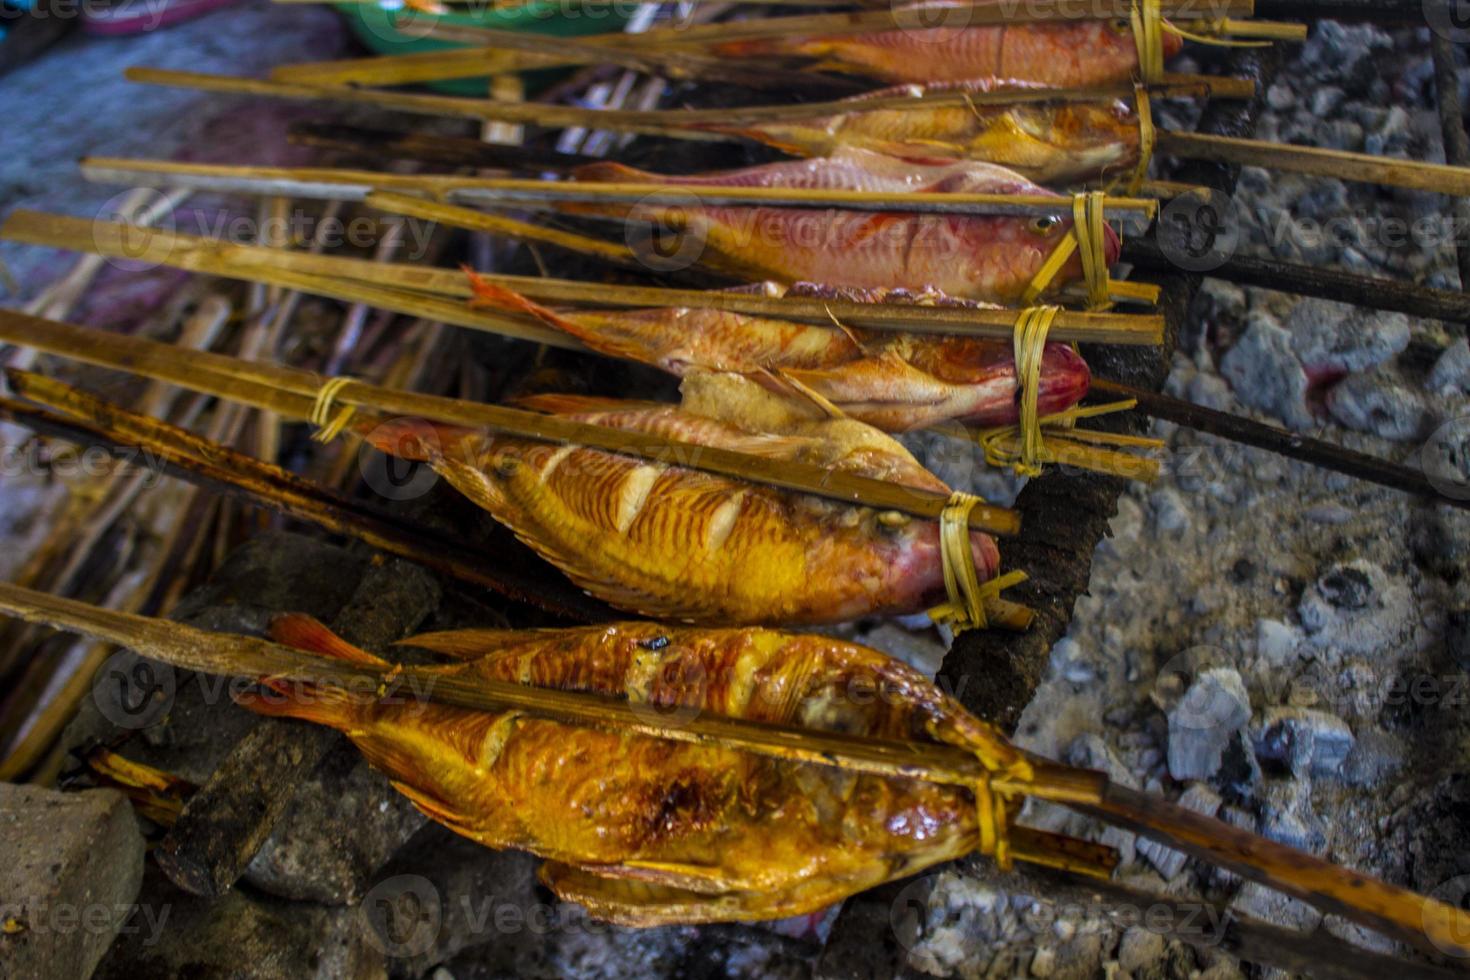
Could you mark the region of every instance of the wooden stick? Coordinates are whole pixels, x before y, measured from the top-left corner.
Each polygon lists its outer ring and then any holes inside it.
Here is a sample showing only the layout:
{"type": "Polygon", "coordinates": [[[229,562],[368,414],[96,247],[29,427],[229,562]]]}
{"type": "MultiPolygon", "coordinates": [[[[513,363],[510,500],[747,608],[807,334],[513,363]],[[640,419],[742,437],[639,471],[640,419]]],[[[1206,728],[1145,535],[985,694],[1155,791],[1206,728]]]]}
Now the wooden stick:
{"type": "Polygon", "coordinates": [[[1269,169],[1460,196],[1470,195],[1470,168],[1410,160],[1404,160],[1336,150],[1198,133],[1180,133],[1160,130],[1157,135],[1156,151],[1174,156],[1269,169]]]}
{"type": "MultiPolygon", "coordinates": [[[[1470,324],[1470,295],[1400,280],[1357,274],[1335,269],[1288,262],[1279,259],[1237,254],[1207,273],[1208,277],[1251,286],[1348,303],[1369,308],[1401,312],[1417,317],[1470,324]]],[[[1133,237],[1124,245],[1123,261],[1140,265],[1154,272],[1167,272],[1178,269],[1151,238],[1133,237]]]]}
{"type": "MultiPolygon", "coordinates": [[[[456,270],[273,250],[206,239],[174,232],[119,228],[82,219],[16,209],[0,226],[0,238],[49,247],[94,251],[121,258],[156,261],[196,271],[258,281],[274,268],[314,277],[315,288],[331,290],[341,299],[356,283],[379,283],[379,290],[392,289],[383,301],[403,305],[420,292],[464,299],[472,294],[466,275],[456,270]]],[[[543,302],[594,307],[658,308],[671,307],[705,308],[830,325],[834,316],[845,325],[867,329],[982,336],[1009,339],[1013,334],[1016,311],[1004,309],[861,303],[850,300],[769,296],[744,292],[624,286],[552,278],[483,274],[484,278],[543,302]]],[[[1162,341],[1163,322],[1160,314],[1120,314],[1062,310],[1050,334],[1056,341],[1156,345],[1162,341]]],[[[536,321],[507,316],[494,322],[444,315],[441,321],[500,333],[499,321],[515,324],[522,339],[583,350],[580,343],[536,321]]]]}
{"type": "Polygon", "coordinates": [[[1285,457],[1299,460],[1325,469],[1464,509],[1470,509],[1470,499],[1458,499],[1440,491],[1420,471],[1250,419],[1211,409],[1147,390],[1094,377],[1091,389],[1095,393],[1138,400],[1137,410],[1145,414],[1240,443],[1261,448],[1285,457]]]}
{"type": "MultiPolygon", "coordinates": [[[[949,498],[946,494],[833,471],[806,463],[770,460],[720,448],[698,445],[502,407],[402,391],[351,381],[340,388],[336,400],[344,405],[488,429],[521,438],[576,445],[645,458],[881,510],[893,510],[929,520],[938,520],[949,498]]],[[[0,340],[35,347],[46,352],[147,376],[220,397],[249,402],[258,398],[263,386],[315,400],[326,379],[305,371],[198,352],[0,310],[0,340]]],[[[1020,528],[1012,511],[982,503],[971,511],[970,527],[1003,535],[1015,534],[1020,528]]]]}
{"type": "Polygon", "coordinates": [[[293,144],[338,152],[349,156],[360,164],[364,159],[378,161],[409,160],[450,166],[518,170],[529,172],[564,171],[573,167],[595,162],[600,158],[574,153],[544,153],[508,144],[493,144],[470,138],[433,136],[408,132],[380,130],[326,123],[294,123],[288,131],[288,141],[293,144]]]}
{"type": "MultiPolygon", "coordinates": [[[[948,785],[972,786],[988,772],[975,755],[957,747],[924,742],[902,742],[705,714],[666,723],[620,700],[404,665],[383,669],[320,657],[252,637],[211,633],[181,624],[111,611],[0,583],[0,611],[26,620],[109,640],[179,668],[227,676],[272,677],[288,682],[329,685],[369,695],[413,697],[480,711],[518,711],[568,724],[600,728],[699,745],[714,745],[792,762],[825,766],[893,778],[916,778],[948,785]]],[[[1439,952],[1470,951],[1470,914],[1264,839],[1174,805],[1110,784],[1102,774],[1034,759],[1031,779],[989,771],[991,789],[1004,795],[1025,795],[1075,806],[1173,844],[1275,888],[1439,952]]]]}
{"type": "MultiPolygon", "coordinates": [[[[413,111],[479,118],[494,115],[513,121],[548,126],[586,125],[637,131],[643,126],[651,134],[678,133],[681,126],[731,125],[817,117],[847,112],[946,106],[999,106],[1131,99],[1137,94],[1136,86],[1119,84],[1080,88],[1025,88],[1001,87],[993,91],[963,93],[941,88],[918,95],[894,95],[855,101],[845,100],[701,109],[618,110],[537,103],[533,115],[524,104],[482,99],[443,97],[443,101],[402,101],[382,104],[413,111]]],[[[339,82],[328,70],[336,61],[302,66],[285,77],[274,73],[270,81],[153,69],[133,69],[133,80],[244,94],[374,103],[377,93],[339,87],[350,82],[368,83],[350,72],[339,82]]],[[[1208,97],[1218,99],[1250,99],[1255,91],[1251,80],[1224,76],[1166,75],[1161,81],[1143,86],[1151,97],[1208,97]]],[[[374,62],[423,56],[412,55],[367,59],[374,62]]],[[[432,62],[442,72],[450,71],[442,60],[432,62]]],[[[494,53],[495,49],[468,49],[494,53]]]]}
{"type": "MultiPolygon", "coordinates": [[[[444,175],[405,175],[333,168],[293,168],[210,164],[118,158],[84,158],[80,167],[88,180],[125,183],[155,177],[160,183],[219,191],[236,191],[358,201],[374,190],[413,191],[448,200],[499,205],[574,203],[634,204],[649,209],[697,206],[750,206],[816,208],[970,215],[1071,216],[1072,198],[1060,195],[1013,195],[989,193],[888,193],[850,190],[688,186],[647,182],[580,182],[444,175]]],[[[1110,218],[1147,222],[1157,213],[1158,201],[1140,198],[1108,197],[1104,209],[1110,218]]]]}
{"type": "MultiPolygon", "coordinates": [[[[598,621],[616,617],[608,607],[553,579],[529,578],[487,560],[487,554],[460,536],[449,535],[302,478],[222,444],[107,403],[42,376],[12,371],[7,376],[21,396],[55,411],[0,397],[0,415],[21,425],[71,441],[148,454],[178,478],[235,496],[331,532],[353,538],[376,550],[409,560],[468,584],[489,589],[514,600],[578,622],[598,621]]],[[[311,409],[306,398],[259,385],[250,398],[290,416],[311,409]]]]}

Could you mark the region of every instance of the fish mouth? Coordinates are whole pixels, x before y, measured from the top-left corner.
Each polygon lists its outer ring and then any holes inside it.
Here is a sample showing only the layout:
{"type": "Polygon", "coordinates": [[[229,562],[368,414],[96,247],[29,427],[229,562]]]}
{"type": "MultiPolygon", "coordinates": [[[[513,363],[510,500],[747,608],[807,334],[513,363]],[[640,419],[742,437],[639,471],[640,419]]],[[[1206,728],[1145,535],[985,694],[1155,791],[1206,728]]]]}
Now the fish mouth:
{"type": "Polygon", "coordinates": [[[1104,224],[1104,251],[1107,263],[1110,267],[1120,259],[1122,243],[1121,237],[1113,226],[1104,224]]]}

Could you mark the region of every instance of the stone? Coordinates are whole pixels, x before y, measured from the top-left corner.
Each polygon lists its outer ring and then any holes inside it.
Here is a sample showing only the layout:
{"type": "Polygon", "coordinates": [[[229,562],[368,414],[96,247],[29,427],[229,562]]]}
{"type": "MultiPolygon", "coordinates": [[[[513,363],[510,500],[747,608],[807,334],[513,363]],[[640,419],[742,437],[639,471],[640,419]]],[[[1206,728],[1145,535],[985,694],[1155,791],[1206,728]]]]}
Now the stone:
{"type": "Polygon", "coordinates": [[[1263,618],[1256,621],[1256,653],[1273,667],[1282,667],[1295,660],[1299,634],[1295,629],[1278,620],[1263,618]]]}
{"type": "Polygon", "coordinates": [[[127,798],[112,789],[100,789],[65,793],[34,786],[0,783],[0,974],[9,977],[88,977],[129,918],[142,881],[145,843],[127,798]]]}
{"type": "MultiPolygon", "coordinates": [[[[1141,838],[1137,844],[1137,851],[1152,863],[1166,881],[1174,878],[1183,868],[1188,855],[1148,838],[1141,838]]],[[[1180,806],[1205,816],[1212,817],[1218,812],[1223,802],[1221,796],[1205,783],[1192,783],[1177,801],[1180,806]]]]}
{"type": "Polygon", "coordinates": [[[1292,347],[1291,335],[1273,318],[1263,312],[1253,312],[1249,317],[1247,330],[1220,362],[1221,374],[1230,384],[1237,398],[1245,405],[1273,415],[1290,428],[1301,430],[1314,426],[1314,419],[1307,402],[1308,378],[1292,347]]]}
{"type": "Polygon", "coordinates": [[[1356,739],[1345,721],[1325,711],[1292,706],[1277,706],[1266,709],[1251,734],[1254,748],[1258,758],[1285,763],[1294,775],[1337,775],[1354,745],[1356,739]]]}
{"type": "Polygon", "coordinates": [[[1328,566],[1314,583],[1305,590],[1297,612],[1313,646],[1340,654],[1370,657],[1402,641],[1414,616],[1409,588],[1400,580],[1390,576],[1379,566],[1363,559],[1328,566]]]}
{"type": "Polygon", "coordinates": [[[1239,673],[1231,668],[1218,667],[1205,670],[1195,676],[1181,699],[1168,711],[1168,767],[1172,777],[1180,781],[1210,779],[1220,768],[1225,747],[1232,737],[1245,726],[1250,716],[1249,698],[1239,673]]]}
{"type": "Polygon", "coordinates": [[[1154,518],[1154,523],[1160,532],[1172,536],[1180,536],[1190,526],[1190,515],[1188,507],[1178,492],[1171,488],[1163,487],[1151,493],[1149,499],[1154,518]]]}
{"type": "Polygon", "coordinates": [[[1333,418],[1345,427],[1394,441],[1411,441],[1422,438],[1432,428],[1434,417],[1424,397],[1417,390],[1400,382],[1392,372],[1376,371],[1351,375],[1333,387],[1327,394],[1326,405],[1333,418]]]}
{"type": "Polygon", "coordinates": [[[1359,373],[1388,361],[1407,348],[1411,334],[1409,320],[1404,314],[1376,311],[1321,299],[1304,299],[1294,305],[1284,324],[1291,335],[1292,349],[1309,375],[1359,373]]]}
{"type": "Polygon", "coordinates": [[[1186,388],[1186,396],[1188,400],[1200,406],[1218,411],[1231,411],[1233,404],[1231,389],[1224,379],[1214,374],[1201,372],[1190,380],[1186,388]]]}
{"type": "Polygon", "coordinates": [[[366,764],[355,747],[345,743],[330,752],[295,797],[291,805],[246,870],[244,878],[257,887],[279,897],[345,906],[362,900],[366,880],[424,825],[425,819],[404,796],[394,791],[386,778],[366,764]]]}
{"type": "Polygon", "coordinates": [[[1243,884],[1240,890],[1228,905],[1230,909],[1255,919],[1297,931],[1306,932],[1316,928],[1322,918],[1322,914],[1309,904],[1274,891],[1262,885],[1248,881],[1243,884]]]}
{"type": "Polygon", "coordinates": [[[1117,956],[1119,967],[1130,974],[1138,974],[1158,962],[1163,957],[1165,950],[1165,941],[1162,936],[1142,926],[1136,925],[1128,928],[1124,933],[1120,941],[1117,956]]]}
{"type": "Polygon", "coordinates": [[[1470,343],[1463,337],[1447,347],[1437,359],[1428,376],[1426,384],[1430,390],[1442,393],[1456,392],[1470,396],[1470,343]]]}
{"type": "Polygon", "coordinates": [[[179,890],[154,866],[149,867],[139,899],[138,910],[101,962],[93,980],[131,980],[138,977],[188,977],[192,980],[278,980],[283,977],[323,980],[340,977],[383,978],[387,973],[386,958],[374,945],[358,910],[287,902],[237,888],[217,898],[202,898],[179,890]]]}

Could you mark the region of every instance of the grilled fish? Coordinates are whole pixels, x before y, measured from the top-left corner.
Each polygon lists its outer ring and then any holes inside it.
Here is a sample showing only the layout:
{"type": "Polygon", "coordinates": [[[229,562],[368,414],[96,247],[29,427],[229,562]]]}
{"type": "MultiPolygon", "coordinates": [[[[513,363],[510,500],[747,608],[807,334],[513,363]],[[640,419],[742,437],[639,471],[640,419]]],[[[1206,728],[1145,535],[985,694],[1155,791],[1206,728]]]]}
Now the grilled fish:
{"type": "MultiPolygon", "coordinates": [[[[1136,43],[1128,20],[1077,20],[1047,23],[966,26],[963,10],[943,11],[947,4],[931,3],[896,8],[899,23],[910,12],[915,26],[863,34],[799,36],[733,41],[717,46],[719,52],[728,56],[790,55],[818,59],[815,68],[859,74],[894,83],[970,82],[980,81],[1033,83],[1050,87],[1086,87],[1129,81],[1140,71],[1136,43]]],[[[1162,38],[1164,57],[1171,58],[1182,49],[1182,39],[1166,30],[1162,38]]]]}
{"type": "MultiPolygon", "coordinates": [[[[406,419],[357,425],[362,436],[385,453],[427,463],[581,587],[613,606],[653,618],[724,625],[832,623],[872,615],[908,614],[929,608],[945,597],[938,524],[732,479],[695,470],[591,449],[500,436],[472,429],[406,419]]],[[[804,459],[836,469],[942,491],[943,485],[889,438],[867,427],[863,439],[851,435],[856,422],[830,423],[793,435],[761,437],[705,419],[678,419],[678,409],[656,406],[603,414],[603,422],[628,430],[678,435],[689,442],[759,453],[773,459],[804,459]]],[[[970,547],[980,581],[993,577],[1000,561],[994,540],[974,531],[970,547]]]]}
{"type": "MultiPolygon", "coordinates": [[[[781,383],[783,378],[815,392],[845,415],[889,432],[907,431],[954,419],[985,426],[1012,424],[1017,420],[1017,383],[1013,346],[1008,342],[983,338],[846,329],[702,308],[552,311],[502,286],[472,276],[477,305],[527,313],[574,336],[598,352],[648,363],[681,378],[695,371],[740,373],[781,383]]],[[[1047,344],[1043,359],[1039,403],[1043,415],[1069,408],[1086,394],[1090,375],[1085,361],[1066,344],[1047,344]]]]}
{"type": "MultiPolygon", "coordinates": [[[[895,194],[918,192],[1059,196],[1004,168],[980,162],[933,159],[898,159],[846,146],[828,157],[768,164],[742,169],[695,176],[663,176],[612,163],[591,164],[574,172],[576,180],[649,182],[669,187],[671,199],[642,205],[566,204],[564,210],[637,219],[680,232],[701,251],[691,261],[708,252],[726,270],[755,279],[768,279],[787,284],[808,281],[862,288],[934,289],[954,296],[1004,303],[1015,303],[1072,224],[1071,218],[907,213],[765,207],[701,206],[694,195],[700,188],[745,187],[874,191],[895,194]],[[681,188],[690,192],[688,201],[678,200],[681,188]]],[[[1054,288],[1082,277],[1081,259],[1073,254],[1055,278],[1054,288]]],[[[1117,260],[1120,240],[1109,228],[1105,250],[1109,265],[1117,260]]]]}
{"type": "MultiPolygon", "coordinates": [[[[427,702],[368,698],[335,688],[305,689],[266,682],[278,692],[241,695],[244,705],[264,714],[299,718],[341,730],[427,816],[487,846],[525,849],[546,858],[541,877],[563,899],[578,902],[599,917],[628,925],[764,919],[804,914],[871,886],[973,851],[978,841],[976,800],[968,789],[862,774],[740,751],[570,725],[513,712],[480,712],[427,702]]],[[[1029,778],[1031,766],[1002,737],[912,669],[869,648],[819,635],[752,630],[707,630],[627,623],[564,630],[528,631],[467,630],[418,636],[404,643],[458,659],[441,673],[622,698],[665,720],[703,713],[851,734],[953,745],[975,752],[987,768],[1029,778]]],[[[278,618],[271,631],[280,642],[343,660],[386,666],[383,661],[342,641],[308,616],[278,618]]]]}
{"type": "Polygon", "coordinates": [[[998,87],[988,81],[893,87],[843,101],[851,109],[831,115],[744,125],[711,125],[709,129],[750,138],[798,156],[823,156],[849,146],[901,158],[915,156],[978,160],[1006,167],[1037,183],[1048,184],[1091,179],[1135,165],[1139,150],[1138,118],[1131,106],[1122,100],[1044,104],[911,106],[902,108],[866,108],[864,102],[897,96],[921,96],[944,91],[989,92],[998,87]]]}

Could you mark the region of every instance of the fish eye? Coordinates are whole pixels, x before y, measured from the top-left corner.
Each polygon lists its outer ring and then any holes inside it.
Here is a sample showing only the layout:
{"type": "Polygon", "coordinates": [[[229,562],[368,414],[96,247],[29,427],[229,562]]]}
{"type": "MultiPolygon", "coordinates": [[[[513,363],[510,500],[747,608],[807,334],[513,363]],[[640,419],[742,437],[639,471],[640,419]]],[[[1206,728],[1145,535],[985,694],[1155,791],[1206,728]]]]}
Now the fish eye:
{"type": "Polygon", "coordinates": [[[1039,235],[1048,235],[1062,224],[1062,219],[1056,215],[1041,215],[1032,219],[1029,224],[1030,229],[1039,235]]]}
{"type": "Polygon", "coordinates": [[[1132,32],[1132,26],[1130,20],[1119,18],[1110,21],[1109,26],[1114,33],[1122,35],[1127,34],[1132,32]]]}

